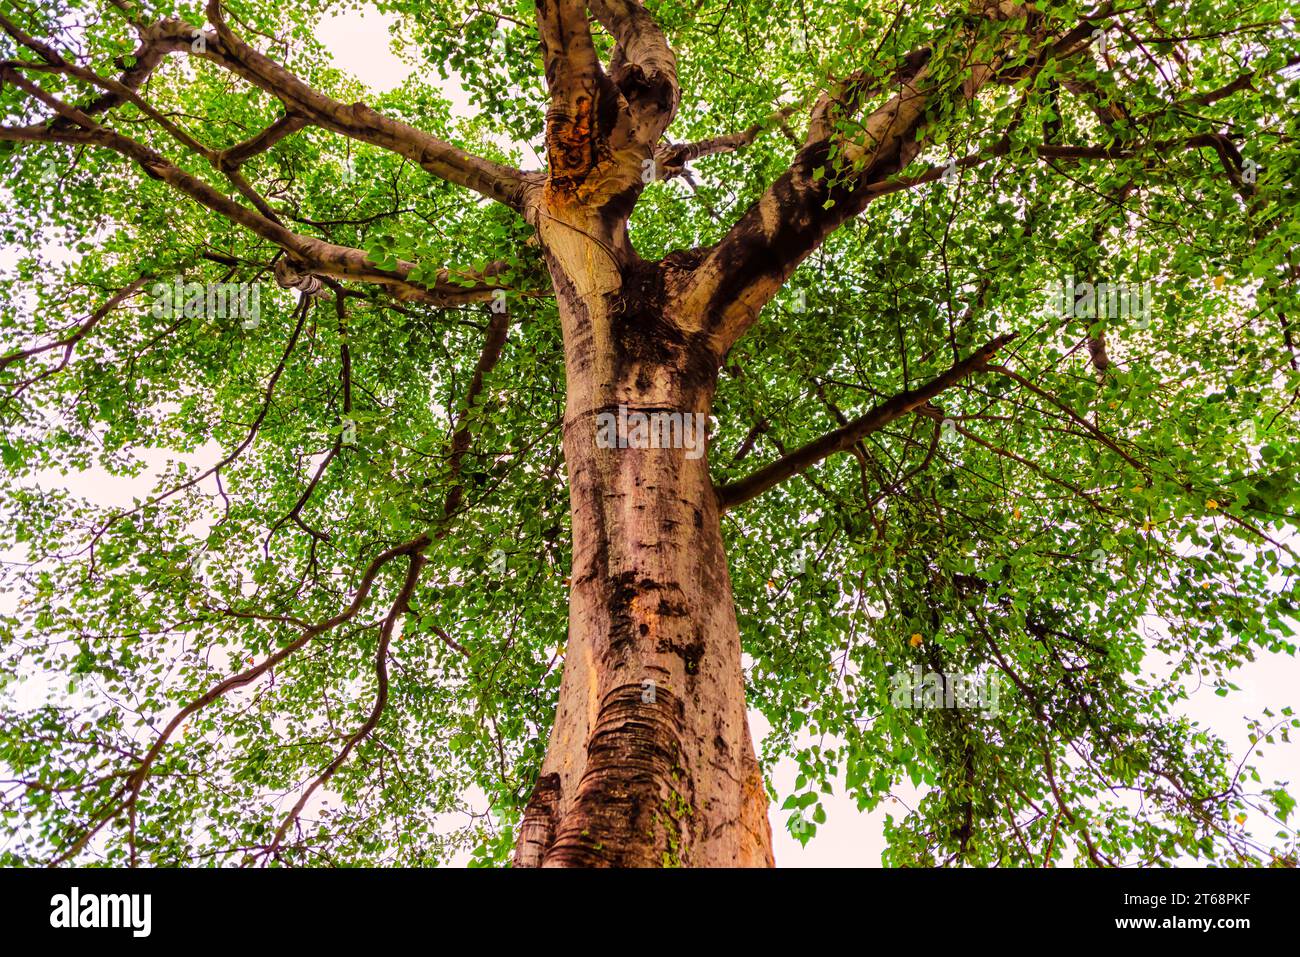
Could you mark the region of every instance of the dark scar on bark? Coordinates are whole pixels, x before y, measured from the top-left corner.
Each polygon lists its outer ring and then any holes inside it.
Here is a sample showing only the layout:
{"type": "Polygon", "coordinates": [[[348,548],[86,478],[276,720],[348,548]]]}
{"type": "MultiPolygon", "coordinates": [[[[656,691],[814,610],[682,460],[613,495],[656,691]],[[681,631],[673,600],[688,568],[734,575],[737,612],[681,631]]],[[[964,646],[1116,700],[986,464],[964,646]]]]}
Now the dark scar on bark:
{"type": "Polygon", "coordinates": [[[685,332],[676,325],[668,314],[670,303],[665,281],[665,267],[660,263],[637,261],[625,266],[621,288],[608,296],[616,369],[625,378],[634,377],[638,388],[645,389],[651,385],[651,372],[664,368],[676,381],[677,387],[682,394],[710,393],[715,385],[718,360],[707,334],[700,332],[685,332]]]}
{"type": "Polygon", "coordinates": [[[643,577],[639,580],[635,571],[624,571],[610,578],[606,586],[608,591],[607,606],[610,622],[609,654],[619,651],[634,640],[638,634],[646,634],[634,627],[634,618],[632,614],[632,603],[641,594],[659,589],[660,585],[652,579],[643,577]]]}
{"type": "Polygon", "coordinates": [[[694,641],[684,644],[680,644],[669,638],[663,638],[658,642],[657,652],[664,654],[674,654],[681,658],[684,664],[686,675],[694,675],[698,673],[700,662],[704,655],[705,643],[697,637],[694,641]]]}

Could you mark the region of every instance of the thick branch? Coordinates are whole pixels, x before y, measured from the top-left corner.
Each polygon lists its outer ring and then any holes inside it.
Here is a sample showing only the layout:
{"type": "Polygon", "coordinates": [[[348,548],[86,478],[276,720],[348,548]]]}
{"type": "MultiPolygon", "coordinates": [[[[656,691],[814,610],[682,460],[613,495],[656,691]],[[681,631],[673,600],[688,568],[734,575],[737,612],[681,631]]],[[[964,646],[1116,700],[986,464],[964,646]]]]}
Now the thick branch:
{"type": "Polygon", "coordinates": [[[271,125],[250,139],[225,149],[218,154],[218,163],[222,166],[238,167],[254,156],[266,151],[283,139],[311,124],[306,118],[298,114],[286,113],[271,125]]]}
{"type": "Polygon", "coordinates": [[[599,166],[608,166],[611,139],[618,125],[628,117],[628,104],[602,68],[593,43],[583,0],[536,0],[536,17],[550,101],[547,113],[545,140],[549,170],[548,189],[552,198],[590,202],[603,177],[594,176],[599,166]]]}
{"type": "MultiPolygon", "coordinates": [[[[235,36],[225,21],[218,0],[208,0],[207,15],[217,33],[204,35],[204,49],[193,52],[227,68],[281,100],[290,111],[299,113],[320,126],[403,155],[437,177],[473,190],[521,211],[526,180],[521,171],[473,155],[430,134],[380,114],[363,103],[344,104],[316,90],[235,36]]],[[[193,28],[178,21],[171,21],[187,39],[195,35],[193,28]]]]}
{"type": "Polygon", "coordinates": [[[247,208],[176,165],[152,149],[106,127],[100,126],[78,109],[60,101],[11,69],[0,68],[0,74],[78,127],[67,132],[47,127],[0,128],[0,139],[89,143],[108,148],[138,163],[150,177],[162,180],[197,202],[292,254],[298,272],[383,284],[391,288],[400,299],[424,301],[441,307],[490,300],[501,286],[491,281],[492,273],[468,274],[443,270],[430,282],[413,282],[408,277],[416,265],[399,260],[391,270],[377,268],[364,251],[297,234],[263,212],[247,208]],[[460,278],[468,279],[470,283],[456,281],[460,278]]]}
{"type": "MultiPolygon", "coordinates": [[[[117,81],[108,81],[108,90],[80,111],[87,116],[104,112],[126,101],[168,54],[182,52],[210,60],[281,100],[287,112],[300,118],[288,122],[295,125],[305,120],[335,132],[396,152],[438,177],[473,190],[521,211],[528,181],[523,173],[510,167],[477,157],[421,130],[379,114],[362,103],[343,104],[318,91],[235,36],[226,24],[217,1],[209,0],[208,16],[218,31],[210,34],[178,19],[167,19],[144,27],[136,64],[117,81]]],[[[255,152],[268,146],[286,132],[283,125],[267,131],[269,140],[247,144],[255,152]]],[[[6,20],[3,28],[31,50],[33,41],[6,20]]],[[[65,116],[50,123],[51,132],[70,133],[73,123],[65,116]]]]}
{"type": "MultiPolygon", "coordinates": [[[[893,82],[894,95],[868,115],[851,138],[841,131],[871,86],[863,76],[853,76],[815,107],[808,140],[790,166],[747,211],[720,242],[708,250],[685,294],[686,314],[702,316],[720,357],[754,323],[762,306],[773,297],[797,266],[832,233],[884,191],[877,188],[905,167],[922,148],[917,135],[942,104],[969,100],[1004,70],[1009,78],[1050,59],[1075,53],[1089,38],[1092,20],[1109,15],[1108,3],[1073,29],[1058,35],[1049,34],[1040,16],[1029,7],[980,1],[975,12],[993,21],[1013,21],[1003,33],[1000,50],[1013,52],[1027,34],[1036,49],[1027,66],[1003,67],[998,53],[993,62],[970,64],[962,82],[936,83],[929,75],[930,50],[918,50],[904,58],[893,82]]],[[[963,27],[974,48],[974,28],[963,27]]]]}
{"type": "Polygon", "coordinates": [[[975,372],[984,369],[995,353],[1015,337],[1013,333],[998,337],[936,378],[918,388],[900,393],[860,417],[808,444],[744,478],[717,489],[720,509],[726,510],[749,501],[776,485],[800,473],[833,454],[851,449],[861,439],[898,418],[915,410],[975,372]]]}
{"type": "Polygon", "coordinates": [[[676,112],[680,96],[675,56],[658,24],[639,0],[588,0],[591,11],[617,42],[611,65],[612,79],[627,101],[632,114],[635,140],[644,144],[654,144],[670,124],[676,112]]]}

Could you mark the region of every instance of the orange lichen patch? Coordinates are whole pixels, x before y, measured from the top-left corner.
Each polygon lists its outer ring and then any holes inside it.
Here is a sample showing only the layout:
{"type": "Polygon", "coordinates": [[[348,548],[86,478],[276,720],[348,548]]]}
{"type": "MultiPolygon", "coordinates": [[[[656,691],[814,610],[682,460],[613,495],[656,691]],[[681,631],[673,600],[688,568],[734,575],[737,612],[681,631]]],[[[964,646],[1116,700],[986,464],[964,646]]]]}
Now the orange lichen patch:
{"type": "Polygon", "coordinates": [[[553,193],[569,193],[595,166],[593,127],[593,99],[588,96],[577,96],[571,116],[555,109],[548,118],[546,140],[551,167],[550,185],[553,193]]]}
{"type": "Polygon", "coordinates": [[[638,623],[638,632],[642,637],[652,640],[656,638],[659,630],[660,618],[657,598],[651,598],[638,594],[633,597],[629,607],[633,621],[638,623]]]}

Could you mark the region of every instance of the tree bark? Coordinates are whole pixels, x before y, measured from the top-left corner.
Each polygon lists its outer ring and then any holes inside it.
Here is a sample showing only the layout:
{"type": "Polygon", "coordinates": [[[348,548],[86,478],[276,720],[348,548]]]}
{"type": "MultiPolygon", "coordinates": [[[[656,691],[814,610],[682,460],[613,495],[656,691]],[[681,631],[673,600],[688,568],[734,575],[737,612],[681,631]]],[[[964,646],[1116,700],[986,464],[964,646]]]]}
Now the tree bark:
{"type": "Polygon", "coordinates": [[[710,414],[718,357],[708,337],[675,311],[673,262],[645,263],[629,248],[619,218],[592,214],[552,193],[541,203],[537,223],[558,298],[566,351],[567,401],[564,444],[569,480],[574,544],[568,643],[558,709],[538,784],[526,810],[515,854],[515,866],[772,866],[766,796],[746,718],[740,642],[720,525],[720,512],[704,455],[685,448],[601,448],[597,441],[598,416],[604,412],[710,414]]]}

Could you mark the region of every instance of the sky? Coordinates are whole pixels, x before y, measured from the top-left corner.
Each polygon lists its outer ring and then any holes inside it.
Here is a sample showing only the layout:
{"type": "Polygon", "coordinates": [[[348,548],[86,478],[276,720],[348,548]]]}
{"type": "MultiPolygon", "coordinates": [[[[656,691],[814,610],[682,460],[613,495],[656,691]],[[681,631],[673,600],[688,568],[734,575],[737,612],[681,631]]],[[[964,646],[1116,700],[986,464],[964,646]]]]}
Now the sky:
{"type": "MultiPolygon", "coordinates": [[[[828,818],[807,846],[802,846],[785,830],[786,813],[774,801],[770,813],[777,865],[784,867],[836,867],[879,866],[884,845],[883,832],[885,815],[901,818],[921,794],[907,785],[897,790],[896,797],[870,813],[859,813],[853,801],[841,792],[823,797],[828,818]]],[[[1300,683],[1300,660],[1268,654],[1231,676],[1241,691],[1218,698],[1208,686],[1197,691],[1183,712],[1216,731],[1240,759],[1249,745],[1245,719],[1270,708],[1277,713],[1283,705],[1294,704],[1300,683]]],[[[371,9],[335,15],[322,22],[316,35],[334,57],[337,65],[377,92],[397,88],[419,61],[415,58],[404,59],[393,52],[389,32],[390,18],[371,9]]],[[[136,478],[113,477],[97,470],[66,476],[51,472],[37,476],[32,482],[47,488],[62,487],[104,506],[130,506],[133,498],[146,498],[153,491],[157,475],[172,455],[160,450],[145,456],[151,468],[136,478]]],[[[1276,780],[1300,782],[1300,739],[1292,743],[1270,746],[1255,761],[1266,784],[1276,780]]],[[[473,115],[466,94],[453,79],[443,90],[458,116],[473,115]]],[[[797,770],[791,760],[778,764],[774,777],[778,794],[791,793],[797,770]]],[[[214,446],[185,457],[193,466],[208,467],[221,456],[214,446]]],[[[750,723],[758,745],[766,734],[769,726],[758,712],[750,712],[750,723]]],[[[18,251],[0,248],[0,270],[12,266],[18,251]]],[[[0,594],[0,611],[11,611],[14,596],[0,594]]],[[[1267,838],[1276,828],[1262,826],[1258,835],[1267,838]]],[[[20,555],[0,553],[0,560],[18,560],[20,555]]],[[[1162,663],[1150,660],[1149,666],[1157,670],[1162,663]]],[[[469,855],[452,862],[463,864],[469,855]]]]}

